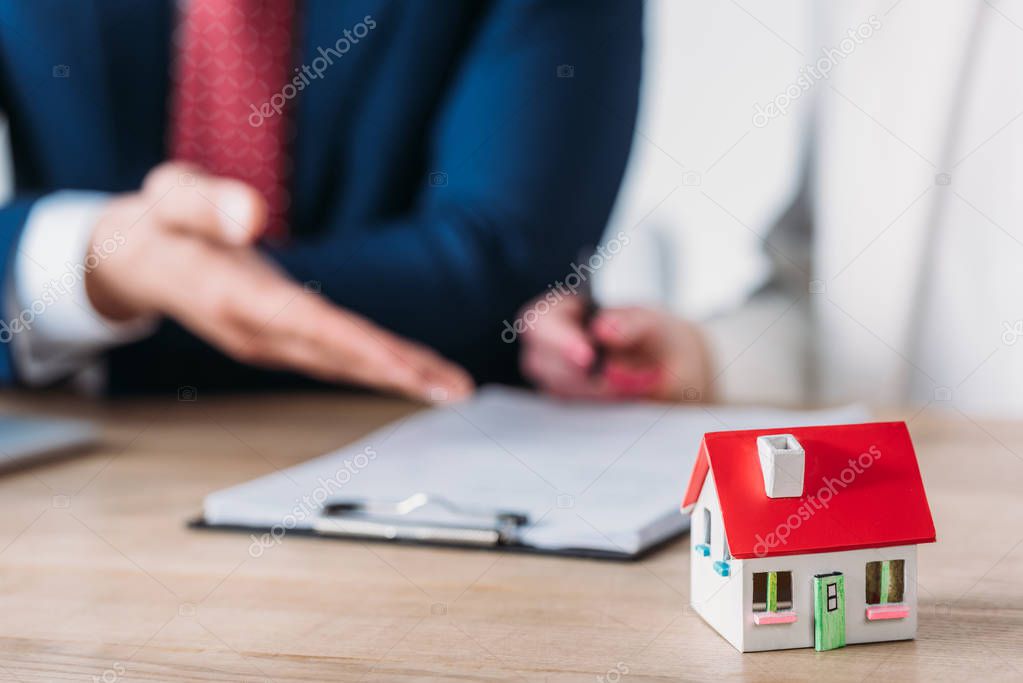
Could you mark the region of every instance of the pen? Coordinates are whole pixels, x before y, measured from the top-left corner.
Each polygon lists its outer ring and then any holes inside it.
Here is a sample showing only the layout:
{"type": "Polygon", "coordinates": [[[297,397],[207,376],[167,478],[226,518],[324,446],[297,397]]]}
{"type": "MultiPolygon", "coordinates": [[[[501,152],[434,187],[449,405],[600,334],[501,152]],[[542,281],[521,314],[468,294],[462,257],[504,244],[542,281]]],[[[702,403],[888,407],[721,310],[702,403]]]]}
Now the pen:
{"type": "MultiPolygon", "coordinates": [[[[595,298],[591,279],[592,274],[583,280],[579,290],[579,295],[583,304],[583,310],[582,325],[593,346],[594,352],[594,359],[588,371],[591,377],[596,377],[602,374],[605,356],[604,350],[592,333],[591,328],[593,321],[600,312],[600,308],[595,298]]],[[[593,249],[580,251],[580,262],[588,261],[593,249]]]]}

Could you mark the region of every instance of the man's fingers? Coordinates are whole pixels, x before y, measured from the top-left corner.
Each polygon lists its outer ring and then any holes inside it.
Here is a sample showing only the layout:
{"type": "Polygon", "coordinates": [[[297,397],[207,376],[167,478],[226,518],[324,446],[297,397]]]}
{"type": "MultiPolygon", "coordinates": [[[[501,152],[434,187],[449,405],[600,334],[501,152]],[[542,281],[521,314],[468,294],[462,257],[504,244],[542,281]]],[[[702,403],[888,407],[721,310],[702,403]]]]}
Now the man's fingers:
{"type": "Polygon", "coordinates": [[[591,330],[599,343],[609,348],[622,350],[643,345],[647,343],[657,335],[660,318],[657,313],[648,309],[638,308],[620,308],[602,311],[593,322],[591,330]]]}
{"type": "Polygon", "coordinates": [[[467,397],[473,390],[472,380],[464,370],[437,356],[432,356],[416,348],[402,349],[398,343],[382,344],[375,336],[362,333],[346,334],[343,338],[322,333],[319,338],[304,337],[272,321],[258,330],[246,325],[236,336],[245,337],[245,341],[235,354],[238,359],[260,365],[297,371],[324,381],[357,384],[399,394],[423,402],[456,401],[467,397]]]}
{"type": "Polygon", "coordinates": [[[429,349],[394,335],[362,317],[333,305],[319,296],[303,292],[289,308],[293,313],[283,315],[277,325],[286,337],[304,339],[318,350],[307,371],[315,370],[319,376],[329,376],[335,380],[352,381],[396,392],[421,401],[461,400],[471,394],[474,384],[467,372],[429,349]]]}
{"type": "Polygon", "coordinates": [[[636,397],[650,395],[663,384],[665,372],[662,368],[655,366],[634,366],[620,362],[609,362],[604,370],[604,375],[609,385],[621,397],[636,397]]]}
{"type": "Polygon", "coordinates": [[[152,206],[151,210],[158,220],[172,228],[228,245],[242,245],[254,242],[264,230],[267,217],[266,202],[254,188],[240,181],[208,175],[194,165],[173,162],[160,165],[147,175],[143,188],[143,193],[152,206]]]}
{"type": "Polygon", "coordinates": [[[541,347],[528,347],[523,350],[521,365],[523,375],[546,393],[565,398],[590,399],[605,398],[610,396],[606,380],[602,375],[592,376],[588,371],[541,347]]]}
{"type": "Polygon", "coordinates": [[[594,362],[596,354],[592,342],[582,324],[581,310],[576,307],[573,299],[565,299],[553,305],[545,315],[537,320],[532,329],[528,329],[523,335],[524,344],[544,349],[549,353],[553,353],[561,356],[579,368],[587,368],[594,362]]]}
{"type": "Polygon", "coordinates": [[[408,344],[411,348],[409,354],[412,367],[424,381],[428,395],[429,400],[434,402],[443,401],[459,401],[468,397],[474,389],[474,383],[470,375],[462,368],[448,361],[432,351],[416,345],[408,344]]]}
{"type": "Polygon", "coordinates": [[[333,363],[340,380],[354,381],[381,389],[395,392],[418,401],[431,402],[458,401],[470,395],[474,389],[472,379],[463,369],[436,355],[409,342],[399,341],[381,342],[374,334],[358,340],[359,346],[348,351],[353,363],[344,367],[337,366],[337,354],[328,348],[324,350],[324,361],[333,363]]]}
{"type": "Polygon", "coordinates": [[[423,346],[401,338],[365,320],[349,314],[351,323],[358,327],[363,334],[362,342],[357,350],[360,354],[358,365],[370,377],[378,375],[383,378],[382,387],[390,388],[412,398],[430,402],[457,401],[465,398],[474,391],[473,381],[466,371],[423,346]]]}
{"type": "Polygon", "coordinates": [[[346,343],[347,348],[339,353],[335,343],[329,341],[319,346],[306,371],[329,380],[360,384],[388,392],[395,393],[420,401],[429,401],[432,385],[417,368],[376,345],[373,341],[360,338],[346,343]]]}
{"type": "Polygon", "coordinates": [[[458,400],[472,393],[472,378],[463,370],[424,347],[401,338],[303,288],[278,271],[271,262],[250,248],[228,249],[177,235],[165,240],[165,254],[186,279],[192,271],[214,274],[197,282],[206,287],[173,289],[162,310],[240,362],[300,372],[325,381],[353,383],[397,392],[421,401],[458,400]]]}

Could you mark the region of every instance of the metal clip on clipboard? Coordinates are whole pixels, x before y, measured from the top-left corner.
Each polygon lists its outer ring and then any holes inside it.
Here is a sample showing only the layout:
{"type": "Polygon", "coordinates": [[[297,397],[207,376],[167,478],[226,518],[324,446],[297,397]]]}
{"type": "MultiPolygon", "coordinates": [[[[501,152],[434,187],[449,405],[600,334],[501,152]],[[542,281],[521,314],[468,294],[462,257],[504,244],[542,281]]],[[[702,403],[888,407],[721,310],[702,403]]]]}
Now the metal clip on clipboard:
{"type": "Polygon", "coordinates": [[[483,546],[511,545],[517,542],[519,530],[528,524],[528,517],[525,513],[475,508],[456,505],[445,498],[420,492],[396,503],[360,500],[341,500],[329,501],[325,504],[321,516],[314,520],[313,527],[316,532],[327,535],[483,546]],[[456,517],[459,523],[421,522],[407,516],[428,505],[433,505],[456,517]]]}

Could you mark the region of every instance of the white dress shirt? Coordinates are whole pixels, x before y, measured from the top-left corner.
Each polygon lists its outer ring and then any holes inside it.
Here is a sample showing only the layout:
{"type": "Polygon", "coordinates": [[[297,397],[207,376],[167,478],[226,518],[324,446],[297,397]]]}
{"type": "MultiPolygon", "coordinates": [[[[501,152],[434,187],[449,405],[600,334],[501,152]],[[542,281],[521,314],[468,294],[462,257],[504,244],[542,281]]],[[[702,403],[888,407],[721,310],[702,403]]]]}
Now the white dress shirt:
{"type": "Polygon", "coordinates": [[[85,285],[85,275],[121,246],[120,241],[111,239],[104,244],[93,247],[91,239],[96,223],[109,197],[105,194],[61,190],[37,201],[29,214],[15,254],[11,277],[5,286],[5,317],[12,336],[12,355],[15,371],[21,381],[31,386],[42,386],[71,376],[85,390],[100,390],[104,377],[101,355],[107,349],[143,338],[154,330],[156,322],[148,319],[125,322],[112,321],[97,312],[90,302],[85,285]]]}

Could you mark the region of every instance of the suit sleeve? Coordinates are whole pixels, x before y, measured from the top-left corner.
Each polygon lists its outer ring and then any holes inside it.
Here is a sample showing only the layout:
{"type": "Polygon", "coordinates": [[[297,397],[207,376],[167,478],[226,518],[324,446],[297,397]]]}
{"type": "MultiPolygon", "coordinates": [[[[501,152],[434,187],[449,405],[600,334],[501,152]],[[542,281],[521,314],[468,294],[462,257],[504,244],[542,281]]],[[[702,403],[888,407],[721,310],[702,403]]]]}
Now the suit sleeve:
{"type": "MultiPolygon", "coordinates": [[[[17,256],[17,246],[28,216],[37,198],[17,196],[0,207],[0,287],[4,293],[9,293],[14,285],[14,272],[17,256]]],[[[0,321],[0,386],[9,386],[16,382],[12,342],[16,336],[10,325],[10,321],[6,319],[8,296],[4,296],[0,310],[4,315],[4,319],[0,321]]]]}
{"type": "Polygon", "coordinates": [[[627,160],[637,108],[641,51],[641,4],[637,2],[568,2],[511,0],[493,5],[428,133],[431,143],[428,168],[415,209],[384,224],[346,227],[343,238],[328,226],[321,241],[300,243],[271,253],[298,281],[316,281],[324,294],[341,305],[357,310],[398,333],[419,339],[451,357],[466,358],[474,349],[499,347],[503,320],[512,319],[521,305],[570,273],[582,245],[595,245],[603,231],[627,160]]]}

